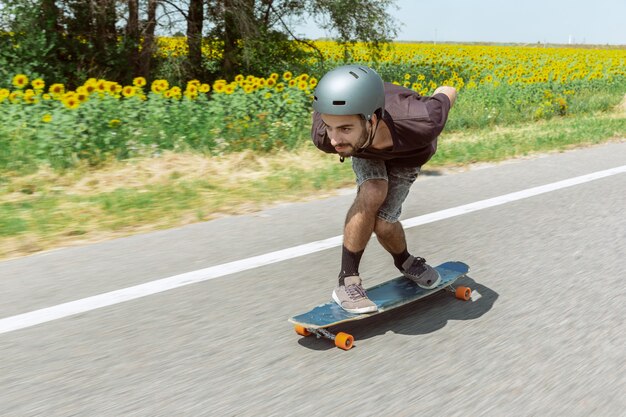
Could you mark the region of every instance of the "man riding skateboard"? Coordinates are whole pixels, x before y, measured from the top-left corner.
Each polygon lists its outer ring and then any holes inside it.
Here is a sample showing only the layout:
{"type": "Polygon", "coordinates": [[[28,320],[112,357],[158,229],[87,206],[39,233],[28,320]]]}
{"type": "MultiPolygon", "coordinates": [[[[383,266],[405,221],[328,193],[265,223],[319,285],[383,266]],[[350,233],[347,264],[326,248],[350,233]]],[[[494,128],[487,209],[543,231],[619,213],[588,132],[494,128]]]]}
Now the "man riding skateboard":
{"type": "Polygon", "coordinates": [[[341,162],[346,157],[352,157],[352,166],[356,175],[357,195],[346,216],[339,281],[331,297],[347,312],[366,313],[377,311],[377,306],[368,298],[359,275],[360,261],[371,234],[375,233],[379,242],[393,257],[395,266],[407,277],[423,288],[432,289],[440,283],[439,274],[420,257],[409,254],[403,228],[399,221],[402,205],[421,168],[435,154],[438,136],[444,128],[450,108],[455,102],[457,93],[453,87],[443,86],[436,89],[431,97],[423,97],[411,90],[383,81],[373,69],[359,65],[345,65],[332,70],[322,77],[315,90],[313,106],[312,140],[323,152],[339,154],[341,162]]]}

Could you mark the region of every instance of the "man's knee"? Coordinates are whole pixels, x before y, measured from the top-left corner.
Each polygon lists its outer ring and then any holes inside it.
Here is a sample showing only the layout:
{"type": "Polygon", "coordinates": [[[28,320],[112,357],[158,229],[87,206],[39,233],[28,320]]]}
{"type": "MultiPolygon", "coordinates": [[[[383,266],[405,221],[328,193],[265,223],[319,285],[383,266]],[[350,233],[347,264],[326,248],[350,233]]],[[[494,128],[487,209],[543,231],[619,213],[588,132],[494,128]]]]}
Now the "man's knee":
{"type": "Polygon", "coordinates": [[[375,225],[374,232],[377,236],[384,238],[393,235],[397,232],[398,222],[391,223],[378,217],[377,216],[375,225]]]}
{"type": "Polygon", "coordinates": [[[377,212],[384,202],[387,196],[388,184],[386,180],[374,179],[376,180],[368,180],[362,183],[358,190],[357,197],[358,205],[369,211],[375,211],[377,212]]]}

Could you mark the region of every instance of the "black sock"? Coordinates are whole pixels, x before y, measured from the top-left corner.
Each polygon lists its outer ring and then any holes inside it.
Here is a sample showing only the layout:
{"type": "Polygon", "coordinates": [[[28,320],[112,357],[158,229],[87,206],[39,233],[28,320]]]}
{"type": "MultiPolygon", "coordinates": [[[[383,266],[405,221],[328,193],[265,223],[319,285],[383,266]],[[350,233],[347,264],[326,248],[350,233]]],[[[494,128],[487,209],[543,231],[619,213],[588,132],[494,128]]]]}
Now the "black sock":
{"type": "Polygon", "coordinates": [[[402,266],[407,259],[408,259],[410,255],[406,248],[405,249],[402,253],[398,254],[392,254],[394,261],[394,265],[401,271],[403,270],[402,266]]]}
{"type": "Polygon", "coordinates": [[[339,275],[339,285],[344,285],[344,281],[345,277],[350,276],[359,275],[358,271],[361,258],[364,252],[364,250],[355,253],[350,251],[344,246],[342,248],[342,260],[341,271],[339,275]]]}

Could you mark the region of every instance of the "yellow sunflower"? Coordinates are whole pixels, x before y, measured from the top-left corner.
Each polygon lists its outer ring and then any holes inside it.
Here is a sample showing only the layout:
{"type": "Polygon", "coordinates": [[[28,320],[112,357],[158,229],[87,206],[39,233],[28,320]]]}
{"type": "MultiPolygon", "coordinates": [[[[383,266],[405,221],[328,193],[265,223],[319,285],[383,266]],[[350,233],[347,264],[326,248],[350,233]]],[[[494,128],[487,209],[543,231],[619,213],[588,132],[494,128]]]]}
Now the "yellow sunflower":
{"type": "Polygon", "coordinates": [[[15,75],[12,81],[12,84],[17,88],[22,89],[28,85],[29,81],[28,77],[26,75],[22,74],[18,74],[16,75],[15,75]]]}
{"type": "Polygon", "coordinates": [[[136,95],[136,87],[134,86],[124,86],[122,90],[122,94],[123,96],[128,98],[132,97],[136,95]]]}
{"type": "Polygon", "coordinates": [[[109,94],[112,95],[113,95],[120,92],[122,88],[118,83],[110,81],[107,81],[105,85],[106,85],[106,89],[109,94]]]}
{"type": "Polygon", "coordinates": [[[23,98],[24,101],[29,104],[34,104],[38,102],[37,97],[37,95],[34,90],[30,89],[29,89],[25,91],[23,98]]]}
{"type": "Polygon", "coordinates": [[[90,81],[88,80],[83,86],[87,94],[90,94],[96,91],[97,89],[97,81],[90,81]]]}
{"type": "Polygon", "coordinates": [[[181,98],[182,94],[181,88],[177,86],[173,86],[169,91],[172,98],[179,99],[181,98]]]}
{"type": "Polygon", "coordinates": [[[147,83],[145,78],[143,77],[137,77],[133,79],[133,85],[137,87],[144,87],[147,83]]]}
{"type": "Polygon", "coordinates": [[[62,102],[65,107],[69,109],[77,109],[80,105],[80,101],[75,93],[68,93],[63,96],[62,102]]]}
{"type": "Polygon", "coordinates": [[[4,101],[10,95],[10,91],[7,89],[0,89],[0,102],[4,101]]]}
{"type": "Polygon", "coordinates": [[[23,93],[20,91],[14,91],[9,94],[9,100],[11,103],[15,103],[19,102],[22,98],[23,97],[23,93]]]}
{"type": "Polygon", "coordinates": [[[35,90],[43,90],[45,87],[45,82],[40,78],[36,78],[38,79],[33,80],[31,84],[35,90]]]}
{"type": "Polygon", "coordinates": [[[86,86],[81,86],[76,89],[76,95],[80,102],[82,103],[86,102],[89,98],[89,94],[90,94],[86,86]]]}
{"type": "Polygon", "coordinates": [[[107,91],[107,81],[101,79],[96,82],[96,90],[101,93],[103,93],[107,91]]]}
{"type": "Polygon", "coordinates": [[[63,84],[55,83],[56,84],[52,84],[49,89],[49,93],[53,95],[53,96],[57,95],[61,95],[64,94],[65,90],[65,86],[63,84]]]}
{"type": "Polygon", "coordinates": [[[155,80],[152,84],[151,89],[153,93],[160,94],[164,92],[169,89],[169,84],[167,80],[164,80],[160,79],[159,80],[155,80]]]}

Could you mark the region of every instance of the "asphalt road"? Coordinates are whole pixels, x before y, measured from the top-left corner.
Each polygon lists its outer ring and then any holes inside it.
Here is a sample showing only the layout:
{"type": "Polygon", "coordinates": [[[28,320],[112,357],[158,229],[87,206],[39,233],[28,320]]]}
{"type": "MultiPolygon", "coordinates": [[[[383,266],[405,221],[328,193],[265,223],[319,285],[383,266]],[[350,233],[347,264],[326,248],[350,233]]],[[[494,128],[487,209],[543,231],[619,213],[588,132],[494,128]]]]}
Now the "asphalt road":
{"type": "MultiPolygon", "coordinates": [[[[297,337],[287,319],[329,299],[339,267],[340,248],[336,247],[268,265],[0,334],[0,416],[306,416],[329,415],[382,416],[623,416],[626,405],[626,294],[623,279],[626,269],[626,174],[620,174],[407,229],[410,251],[434,264],[458,259],[472,266],[466,282],[482,296],[473,302],[461,302],[444,292],[376,317],[340,327],[357,338],[352,351],[337,350],[328,340],[297,337]]],[[[253,215],[231,217],[187,227],[50,252],[0,263],[0,319],[184,273],[340,235],[345,213],[355,195],[347,193],[318,201],[282,205],[253,215]]],[[[626,141],[441,175],[424,175],[416,182],[404,207],[405,219],[626,164],[626,141]]],[[[373,238],[360,266],[367,287],[397,275],[390,258],[373,238]]]]}

